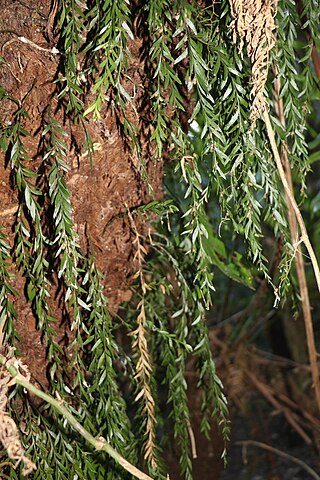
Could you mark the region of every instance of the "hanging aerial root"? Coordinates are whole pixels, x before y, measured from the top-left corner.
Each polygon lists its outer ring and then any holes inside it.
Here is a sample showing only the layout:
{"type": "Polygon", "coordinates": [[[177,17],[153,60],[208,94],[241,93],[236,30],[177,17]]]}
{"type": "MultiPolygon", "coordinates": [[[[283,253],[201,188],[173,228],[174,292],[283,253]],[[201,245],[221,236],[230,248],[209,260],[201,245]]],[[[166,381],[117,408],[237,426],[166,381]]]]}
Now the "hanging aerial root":
{"type": "Polygon", "coordinates": [[[239,50],[241,55],[246,44],[247,53],[251,61],[252,69],[252,86],[251,90],[252,102],[250,119],[253,127],[257,119],[261,117],[263,112],[267,107],[264,92],[264,88],[268,77],[269,53],[275,44],[274,31],[276,27],[274,19],[277,9],[277,0],[230,0],[231,12],[234,19],[231,24],[231,28],[233,35],[233,42],[240,41],[239,50]]]}

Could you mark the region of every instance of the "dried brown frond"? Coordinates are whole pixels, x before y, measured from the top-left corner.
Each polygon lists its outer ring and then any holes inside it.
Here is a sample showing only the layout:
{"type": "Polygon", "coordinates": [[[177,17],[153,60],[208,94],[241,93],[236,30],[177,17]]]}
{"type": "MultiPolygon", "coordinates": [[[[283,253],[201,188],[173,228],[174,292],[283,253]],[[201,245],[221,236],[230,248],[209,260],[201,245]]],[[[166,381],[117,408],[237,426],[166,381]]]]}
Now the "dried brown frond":
{"type": "Polygon", "coordinates": [[[136,248],[136,252],[135,259],[138,263],[138,268],[137,277],[139,277],[141,285],[142,298],[138,305],[139,313],[137,319],[137,328],[129,334],[137,337],[133,343],[132,348],[137,350],[138,358],[135,377],[141,385],[141,391],[136,395],[135,401],[142,399],[144,400],[144,406],[142,413],[146,415],[147,419],[146,428],[146,435],[147,439],[145,449],[144,458],[153,468],[157,468],[155,437],[155,426],[156,422],[155,413],[155,403],[150,386],[150,379],[152,371],[152,359],[148,348],[147,335],[145,305],[145,295],[149,287],[146,282],[143,273],[142,267],[146,250],[141,243],[140,236],[138,232],[133,217],[128,209],[128,214],[132,229],[135,235],[134,244],[136,248]]]}
{"type": "Polygon", "coordinates": [[[247,388],[246,383],[245,373],[248,367],[246,351],[241,343],[240,348],[235,349],[234,356],[230,360],[228,368],[227,388],[229,397],[238,407],[241,411],[245,411],[246,393],[247,388]]]}
{"type": "Polygon", "coordinates": [[[277,0],[230,0],[231,10],[234,19],[231,25],[234,43],[239,39],[239,51],[242,53],[246,44],[247,49],[247,53],[251,61],[252,67],[252,84],[251,95],[253,100],[252,102],[250,119],[253,127],[258,118],[260,118],[263,112],[267,107],[264,92],[264,88],[268,77],[269,57],[269,53],[275,43],[274,31],[276,27],[274,19],[277,9],[277,0]]]}
{"type": "Polygon", "coordinates": [[[311,368],[307,365],[298,363],[283,357],[279,357],[271,353],[260,350],[253,346],[249,347],[244,343],[239,343],[236,348],[232,345],[232,348],[215,336],[210,338],[214,343],[216,350],[220,349],[219,360],[219,369],[228,397],[242,413],[246,414],[246,408],[254,391],[259,392],[268,402],[273,409],[271,415],[281,413],[285,419],[307,445],[313,444],[319,452],[320,446],[320,423],[313,399],[312,388],[312,383],[305,383],[311,368]]]}
{"type": "Polygon", "coordinates": [[[245,343],[241,342],[237,345],[233,345],[232,352],[229,345],[214,335],[210,334],[209,333],[211,341],[217,350],[219,350],[219,361],[221,370],[226,374],[222,375],[224,384],[227,394],[229,400],[236,405],[238,411],[245,413],[250,396],[250,392],[246,376],[246,371],[253,367],[250,364],[250,359],[247,347],[245,343]]]}
{"type": "MultiPolygon", "coordinates": [[[[0,440],[3,446],[7,451],[9,458],[17,461],[16,466],[23,460],[24,466],[22,472],[23,475],[27,475],[33,471],[37,467],[30,459],[26,457],[25,452],[20,440],[18,429],[14,421],[6,411],[6,407],[8,398],[8,389],[11,384],[10,382],[11,378],[4,365],[0,370],[0,440]]],[[[19,361],[15,360],[16,363],[17,361],[24,372],[28,373],[26,366],[19,361]]],[[[14,360],[8,360],[8,364],[14,360]]]]}

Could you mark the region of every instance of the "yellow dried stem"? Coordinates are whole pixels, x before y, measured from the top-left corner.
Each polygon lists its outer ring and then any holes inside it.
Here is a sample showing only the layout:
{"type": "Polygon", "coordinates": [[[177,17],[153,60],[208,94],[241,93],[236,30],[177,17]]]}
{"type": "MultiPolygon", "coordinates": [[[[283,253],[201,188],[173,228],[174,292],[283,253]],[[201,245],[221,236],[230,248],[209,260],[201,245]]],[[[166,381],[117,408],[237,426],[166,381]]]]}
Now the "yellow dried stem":
{"type": "Polygon", "coordinates": [[[277,0],[230,0],[231,12],[234,19],[231,24],[231,28],[234,42],[239,41],[239,50],[241,55],[246,44],[247,49],[247,53],[251,61],[252,67],[252,73],[251,77],[252,83],[251,94],[252,98],[251,113],[250,117],[252,126],[253,127],[257,119],[261,117],[263,112],[267,107],[266,100],[264,94],[264,89],[268,74],[269,58],[269,53],[275,43],[274,31],[276,27],[274,19],[277,9],[277,0]]]}
{"type": "MultiPolygon", "coordinates": [[[[310,363],[316,398],[319,411],[320,411],[320,377],[313,324],[310,301],[305,269],[302,252],[299,246],[298,237],[299,231],[297,218],[292,204],[289,199],[287,191],[286,193],[286,201],[288,208],[288,218],[292,241],[293,245],[298,244],[295,249],[296,267],[300,293],[302,309],[305,326],[310,363]]],[[[283,103],[280,93],[281,89],[280,79],[275,70],[274,97],[275,110],[280,121],[285,128],[286,125],[283,103]]],[[[280,155],[288,185],[292,195],[294,195],[292,175],[287,150],[287,145],[284,145],[280,155]]]]}
{"type": "Polygon", "coordinates": [[[147,441],[145,447],[144,458],[153,468],[157,468],[155,438],[155,426],[156,422],[155,411],[155,405],[150,386],[150,379],[152,371],[152,365],[151,356],[148,348],[146,322],[145,303],[145,294],[149,288],[144,278],[142,267],[146,250],[140,242],[140,238],[133,217],[128,209],[128,214],[132,229],[135,235],[134,244],[136,248],[135,258],[138,262],[138,271],[136,275],[140,279],[142,294],[142,299],[138,305],[139,313],[137,319],[137,328],[129,334],[137,337],[133,344],[133,349],[137,350],[139,356],[137,364],[135,377],[140,383],[142,387],[135,399],[137,401],[142,398],[145,404],[143,410],[143,414],[146,414],[147,419],[146,430],[147,441]]]}

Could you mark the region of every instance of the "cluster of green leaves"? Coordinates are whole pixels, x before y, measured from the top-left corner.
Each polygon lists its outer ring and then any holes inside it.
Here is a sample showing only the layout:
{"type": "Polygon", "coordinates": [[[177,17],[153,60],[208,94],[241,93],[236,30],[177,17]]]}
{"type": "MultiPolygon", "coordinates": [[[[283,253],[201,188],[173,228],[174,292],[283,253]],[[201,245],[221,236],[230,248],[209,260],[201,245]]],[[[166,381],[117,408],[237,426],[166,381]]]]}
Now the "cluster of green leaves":
{"type": "MultiPolygon", "coordinates": [[[[15,404],[13,404],[10,413],[17,423],[24,421],[25,431],[24,441],[29,455],[36,459],[37,469],[33,474],[33,478],[40,479],[45,475],[47,479],[60,479],[67,480],[71,478],[80,479],[84,478],[88,479],[105,478],[120,480],[130,478],[116,465],[111,465],[110,460],[86,445],[81,436],[74,433],[66,423],[64,419],[59,418],[53,409],[47,406],[37,407],[28,402],[24,402],[24,409],[18,413],[15,404]]],[[[14,479],[23,478],[18,472],[9,466],[2,465],[2,474],[14,479]]],[[[83,421],[83,417],[76,409],[69,407],[73,414],[79,421],[83,421]]]]}
{"type": "Polygon", "coordinates": [[[153,273],[153,282],[150,286],[146,300],[147,305],[146,310],[150,325],[150,329],[157,333],[156,337],[157,347],[155,351],[158,359],[155,363],[158,367],[158,374],[164,377],[164,382],[167,386],[167,401],[171,407],[169,416],[174,425],[174,436],[181,452],[180,461],[182,474],[187,478],[192,478],[192,466],[190,452],[190,441],[189,428],[192,422],[192,414],[189,409],[188,404],[191,399],[187,397],[188,387],[186,379],[186,362],[193,357],[196,361],[196,369],[198,376],[198,387],[202,392],[202,404],[201,409],[203,413],[201,431],[208,436],[211,428],[210,416],[216,419],[223,427],[224,439],[228,438],[229,431],[227,402],[222,392],[222,386],[216,372],[210,348],[207,328],[205,324],[204,309],[199,299],[194,294],[193,285],[196,269],[191,257],[184,254],[185,250],[181,248],[179,236],[175,235],[172,240],[164,228],[155,245],[155,256],[146,266],[146,270],[153,273]]]}
{"type": "Polygon", "coordinates": [[[2,129],[0,143],[2,148],[10,157],[11,176],[16,186],[19,203],[15,231],[15,241],[14,256],[18,266],[22,269],[23,273],[27,280],[27,295],[37,319],[40,330],[44,332],[47,347],[53,337],[54,331],[51,326],[53,320],[50,307],[48,303],[50,282],[48,278],[48,272],[49,264],[46,258],[46,248],[47,240],[42,227],[42,212],[43,208],[39,200],[42,194],[36,183],[40,175],[30,168],[31,162],[24,144],[24,139],[30,135],[23,127],[23,123],[28,116],[23,106],[19,105],[17,101],[4,94],[1,99],[14,103],[17,107],[13,117],[13,122],[2,129]]]}
{"type": "MultiPolygon", "coordinates": [[[[273,286],[276,305],[294,281],[291,275],[295,249],[291,243],[285,202],[273,157],[270,151],[264,125],[260,121],[253,132],[249,123],[250,103],[249,89],[250,69],[247,58],[239,53],[231,41],[229,27],[231,19],[228,5],[224,3],[203,10],[188,2],[163,6],[150,2],[148,12],[152,12],[152,26],[155,33],[151,49],[154,66],[153,86],[154,126],[153,138],[161,155],[164,142],[170,145],[175,159],[175,173],[170,165],[165,180],[168,197],[174,199],[180,210],[179,220],[173,222],[172,233],[168,230],[165,236],[176,248],[180,248],[196,267],[188,281],[194,306],[194,331],[197,324],[205,329],[203,318],[204,309],[210,305],[214,288],[213,266],[217,266],[230,277],[248,286],[253,286],[252,274],[242,261],[241,254],[233,252],[228,262],[227,247],[215,232],[226,233],[225,224],[231,223],[233,232],[246,242],[248,256],[254,266],[255,273],[261,272],[273,286]],[[196,96],[192,119],[197,122],[199,131],[186,133],[175,121],[178,117],[175,113],[168,119],[168,109],[173,105],[182,111],[179,62],[184,64],[183,79],[186,87],[194,88],[196,96]],[[272,231],[280,252],[272,251],[275,261],[269,263],[270,252],[267,256],[262,242],[266,232],[272,231]],[[180,172],[180,183],[176,181],[180,172]],[[216,208],[218,215],[211,211],[216,208]]],[[[295,9],[294,20],[289,13],[296,8],[293,2],[281,2],[277,22],[281,31],[272,59],[279,67],[281,79],[281,96],[285,107],[286,127],[282,127],[274,114],[272,120],[280,142],[285,141],[289,147],[292,166],[300,171],[296,179],[303,184],[309,167],[308,148],[305,132],[306,115],[316,80],[310,62],[311,48],[307,41],[297,43],[295,23],[300,16],[295,9]],[[305,56],[299,57],[302,43],[305,56]]],[[[191,465],[187,432],[178,424],[182,469],[186,476],[190,476],[191,465]]],[[[188,424],[187,402],[182,400],[184,374],[182,370],[174,379],[182,383],[174,389],[181,396],[175,418],[183,416],[188,424]]],[[[157,308],[161,309],[161,302],[153,300],[151,287],[152,308],[149,312],[153,319],[157,308]]],[[[273,102],[272,74],[267,86],[271,106],[273,102]]],[[[221,398],[217,390],[210,400],[221,398]]],[[[306,23],[310,27],[311,9],[306,23]]],[[[179,267],[183,270],[184,261],[180,259],[179,267]]],[[[197,347],[193,344],[190,350],[196,353],[197,347]]],[[[174,409],[175,401],[168,395],[174,409]]],[[[212,364],[209,369],[214,376],[214,369],[212,364]]],[[[204,338],[204,329],[199,337],[204,338]]],[[[162,353],[168,351],[162,346],[162,353]]],[[[168,369],[167,380],[171,376],[168,369]]],[[[186,351],[182,365],[187,357],[186,351]]],[[[208,358],[212,358],[208,349],[208,358]]],[[[311,37],[319,35],[314,32],[311,37]]]]}
{"type": "Polygon", "coordinates": [[[115,96],[114,101],[116,108],[125,109],[127,102],[131,103],[131,97],[122,85],[123,79],[126,73],[128,65],[128,58],[130,55],[127,45],[128,38],[133,40],[133,35],[129,27],[130,21],[130,10],[127,2],[121,1],[116,3],[111,1],[105,1],[101,2],[97,2],[87,14],[90,19],[90,25],[88,30],[89,40],[84,50],[91,68],[95,65],[95,69],[90,74],[94,75],[95,81],[92,89],[96,96],[94,101],[86,110],[85,115],[93,112],[95,117],[99,119],[102,107],[108,100],[108,95],[112,92],[115,96]]]}
{"type": "MultiPolygon", "coordinates": [[[[214,193],[220,212],[220,223],[219,230],[222,236],[226,222],[231,222],[233,231],[246,241],[247,255],[273,286],[277,302],[282,298],[292,282],[290,275],[294,254],[287,222],[286,208],[273,158],[269,150],[264,124],[260,121],[253,132],[249,123],[250,104],[249,100],[250,66],[247,59],[231,41],[229,27],[231,19],[228,5],[223,3],[212,9],[198,10],[192,17],[192,22],[185,20],[189,28],[179,30],[181,55],[189,60],[185,75],[186,84],[195,85],[196,101],[192,118],[198,122],[199,131],[191,143],[178,129],[171,134],[176,147],[175,153],[180,159],[181,178],[186,184],[185,197],[190,199],[184,214],[186,219],[185,233],[191,240],[191,251],[199,264],[199,290],[205,293],[213,283],[208,270],[214,261],[208,257],[204,242],[208,234],[205,210],[208,211],[208,202],[214,193]],[[272,228],[276,238],[282,237],[283,243],[279,268],[280,274],[279,278],[272,277],[262,242],[266,228],[272,228]]],[[[278,17],[278,39],[272,59],[281,73],[281,98],[284,102],[285,129],[273,115],[274,127],[279,136],[279,143],[284,140],[289,148],[290,159],[294,169],[298,171],[297,180],[303,183],[309,167],[308,150],[305,135],[305,121],[316,80],[310,64],[311,47],[305,39],[298,44],[296,27],[299,17],[294,2],[280,2],[278,17]],[[301,59],[300,47],[303,53],[301,59]]],[[[271,105],[273,100],[271,76],[267,86],[271,105]]],[[[180,17],[188,19],[188,9],[181,5],[180,17]]],[[[310,29],[311,9],[306,15],[306,24],[310,29]]],[[[311,37],[319,35],[309,31],[311,37]]]]}
{"type": "Polygon", "coordinates": [[[167,134],[168,128],[176,130],[179,125],[178,116],[179,110],[184,112],[183,99],[180,92],[182,83],[179,77],[179,73],[174,66],[183,60],[184,56],[176,55],[179,45],[175,46],[175,52],[172,51],[178,30],[174,31],[173,27],[174,17],[179,14],[179,7],[177,2],[172,3],[168,1],[160,2],[151,1],[146,5],[147,15],[147,22],[150,46],[148,44],[148,49],[147,54],[151,63],[150,68],[153,74],[149,80],[150,99],[152,103],[152,124],[154,128],[150,140],[156,142],[157,150],[157,156],[161,159],[163,148],[167,141],[167,134]],[[169,113],[171,107],[175,109],[175,113],[169,113]]]}
{"type": "MultiPolygon", "coordinates": [[[[17,213],[15,232],[14,258],[26,281],[27,300],[31,303],[40,331],[44,334],[50,366],[51,390],[75,406],[74,412],[92,433],[103,436],[130,461],[136,462],[135,444],[126,410],[126,405],[119,390],[114,363],[119,356],[118,348],[114,340],[106,300],[103,294],[103,280],[95,265],[82,255],[73,223],[69,189],[64,176],[69,169],[67,162],[66,134],[57,121],[51,117],[42,133],[44,154],[41,166],[37,165],[38,171],[34,171],[23,142],[29,133],[22,126],[27,115],[23,107],[15,101],[17,107],[13,122],[1,131],[1,147],[9,157],[12,174],[17,190],[19,209],[17,213]],[[57,324],[51,313],[54,291],[49,278],[53,271],[59,280],[65,306],[63,310],[64,322],[71,321],[67,328],[74,332],[74,340],[65,351],[57,341],[59,334],[56,328],[57,324]],[[47,175],[37,182],[45,168],[47,175]],[[39,197],[45,198],[40,204],[39,197]]],[[[70,459],[72,458],[73,477],[77,475],[81,478],[95,478],[98,473],[102,475],[110,468],[94,453],[85,455],[79,438],[71,441],[72,433],[63,432],[65,423],[60,420],[52,424],[46,418],[55,416],[54,411],[45,407],[39,410],[26,401],[23,420],[27,422],[31,441],[26,443],[31,455],[38,460],[38,468],[35,478],[42,478],[45,471],[46,478],[70,478],[70,459]]],[[[12,275],[9,270],[10,247],[5,236],[1,231],[0,246],[1,286],[1,329],[6,343],[12,344],[15,339],[14,326],[17,317],[12,301],[15,291],[11,285],[12,275]]],[[[112,478],[126,478],[121,468],[114,463],[112,478]]],[[[17,478],[13,469],[8,467],[11,478],[17,478]]],[[[12,102],[11,98],[3,93],[2,100],[12,102]]]]}
{"type": "Polygon", "coordinates": [[[67,152],[67,148],[63,138],[67,136],[59,124],[54,118],[50,117],[48,124],[42,133],[43,137],[49,136],[46,143],[46,152],[43,159],[50,168],[48,176],[48,196],[52,207],[53,233],[54,237],[52,243],[56,249],[55,257],[59,258],[60,262],[57,274],[59,279],[63,280],[66,288],[64,301],[67,302],[69,309],[73,311],[73,318],[72,329],[76,326],[81,326],[82,322],[82,315],[81,311],[88,308],[81,298],[81,294],[83,291],[79,286],[79,274],[81,270],[81,261],[83,258],[80,252],[80,247],[78,241],[78,236],[73,227],[72,210],[70,199],[70,192],[67,186],[64,176],[69,169],[66,162],[67,152]]]}
{"type": "Polygon", "coordinates": [[[132,432],[125,401],[121,391],[121,386],[118,373],[115,369],[115,360],[120,365],[124,364],[122,346],[117,344],[114,338],[114,328],[107,307],[107,300],[103,293],[103,276],[97,269],[94,263],[91,259],[87,266],[85,276],[83,280],[83,285],[87,290],[86,302],[90,307],[90,313],[86,323],[86,335],[83,348],[88,352],[82,364],[77,372],[77,378],[80,388],[83,419],[92,432],[93,427],[91,418],[93,410],[95,412],[94,421],[99,427],[95,433],[102,435],[131,462],[136,463],[137,459],[134,436],[132,432]],[[83,371],[87,372],[86,378],[83,378],[83,371]]]}
{"type": "MultiPolygon", "coordinates": [[[[180,78],[184,73],[189,90],[196,84],[200,95],[194,114],[196,118],[203,107],[207,121],[206,130],[219,126],[212,117],[213,98],[210,93],[211,86],[206,76],[209,70],[205,63],[202,50],[203,40],[197,32],[193,18],[202,15],[198,7],[187,2],[176,3],[149,1],[141,12],[146,20],[149,42],[145,41],[144,50],[149,60],[147,65],[148,75],[151,80],[148,86],[152,111],[153,132],[150,140],[155,141],[157,148],[157,157],[161,158],[164,145],[168,143],[168,131],[176,147],[182,163],[192,147],[190,140],[182,130],[179,121],[179,110],[183,112],[182,82],[180,78]],[[185,72],[184,59],[190,62],[190,72],[185,72]]],[[[196,168],[189,168],[186,161],[185,169],[188,173],[188,185],[189,209],[183,212],[185,220],[180,239],[184,244],[190,242],[190,248],[183,248],[191,263],[196,262],[197,266],[189,293],[192,297],[193,307],[185,313],[180,323],[181,328],[176,337],[186,334],[184,323],[196,320],[194,330],[198,329],[199,341],[206,335],[204,323],[204,311],[211,303],[210,291],[214,290],[212,264],[218,265],[232,277],[251,285],[252,281],[249,271],[242,263],[240,255],[237,261],[233,262],[230,255],[227,267],[225,264],[228,254],[223,242],[218,239],[212,228],[205,212],[210,186],[203,188],[201,178],[196,168]]],[[[108,1],[101,7],[98,1],[92,10],[83,9],[87,24],[87,40],[83,42],[85,52],[90,59],[89,70],[94,64],[91,60],[98,59],[93,91],[97,94],[95,100],[86,111],[85,116],[92,112],[97,118],[100,114],[102,104],[109,101],[111,97],[115,99],[116,108],[126,109],[120,93],[128,104],[130,99],[121,85],[121,78],[126,73],[128,53],[126,45],[126,36],[132,38],[128,8],[124,5],[110,6],[108,1]]],[[[176,435],[182,449],[182,461],[183,471],[190,479],[191,473],[191,465],[188,428],[180,419],[189,417],[185,388],[184,371],[187,357],[186,353],[179,356],[181,362],[179,375],[175,375],[181,386],[172,390],[179,393],[172,401],[177,410],[175,415],[176,435]]],[[[223,399],[221,405],[218,400],[222,394],[217,379],[208,344],[205,351],[199,350],[205,358],[203,370],[201,377],[204,383],[207,376],[212,379],[212,388],[208,398],[217,402],[217,410],[226,423],[226,407],[223,399]]],[[[206,16],[206,35],[211,37],[213,26],[206,16]]],[[[196,163],[200,164],[203,155],[196,157],[196,163]]],[[[227,143],[221,132],[220,141],[227,143]]],[[[233,126],[237,118],[236,116],[229,125],[233,126]]],[[[221,52],[219,50],[215,53],[218,59],[221,52]]],[[[208,422],[204,421],[205,427],[208,431],[208,422]]],[[[213,12],[208,11],[210,20],[213,12]]],[[[133,142],[137,149],[138,142],[133,142]]],[[[88,70],[89,76],[94,72],[88,70]]],[[[124,113],[124,124],[127,117],[124,113]]]]}
{"type": "Polygon", "coordinates": [[[10,283],[14,276],[10,273],[9,268],[11,255],[10,254],[10,247],[6,241],[6,237],[1,228],[0,231],[0,283],[1,287],[0,296],[0,337],[3,344],[7,344],[8,340],[12,341],[16,338],[15,329],[15,322],[17,318],[17,314],[13,302],[16,292],[10,283]]]}
{"type": "Polygon", "coordinates": [[[85,79],[81,71],[81,66],[79,62],[79,53],[82,47],[85,34],[85,4],[76,0],[58,1],[61,33],[61,39],[60,41],[63,45],[62,49],[64,54],[64,60],[61,65],[61,76],[59,80],[61,87],[59,98],[67,97],[66,113],[72,113],[77,119],[83,112],[84,104],[83,100],[85,79]]]}
{"type": "MultiPolygon", "coordinates": [[[[60,123],[51,114],[42,130],[42,164],[32,162],[25,145],[27,113],[21,104],[1,90],[0,100],[15,105],[11,123],[0,130],[0,146],[7,156],[19,205],[15,225],[14,257],[26,280],[27,296],[45,339],[50,366],[51,390],[68,402],[75,415],[94,436],[102,435],[125,457],[133,463],[141,463],[155,478],[166,478],[163,454],[173,429],[174,442],[179,452],[182,476],[188,480],[192,479],[190,428],[192,420],[188,397],[187,362],[193,360],[202,397],[201,431],[209,436],[213,417],[221,424],[225,441],[229,433],[227,402],[215,366],[209,342],[206,314],[215,295],[215,270],[249,288],[254,288],[254,275],[262,274],[273,286],[278,299],[288,289],[293,256],[286,216],[286,208],[263,123],[259,121],[253,132],[250,126],[250,63],[244,52],[239,52],[231,39],[229,1],[204,7],[195,1],[147,0],[133,10],[128,1],[94,0],[58,0],[61,56],[56,94],[68,118],[80,122],[85,130],[85,149],[93,147],[85,125],[92,114],[96,120],[110,107],[121,123],[121,130],[130,140],[142,163],[139,127],[142,121],[127,85],[135,80],[128,75],[131,58],[129,44],[137,37],[143,44],[145,85],[151,129],[150,140],[154,145],[156,161],[162,161],[163,152],[168,150],[172,159],[166,167],[165,186],[167,199],[139,207],[132,214],[145,218],[151,213],[160,219],[149,245],[150,256],[143,266],[144,284],[136,282],[132,303],[125,306],[119,322],[111,321],[103,291],[103,277],[92,260],[82,252],[73,221],[71,195],[66,181],[70,140],[60,123]],[[154,453],[159,467],[157,471],[143,459],[146,435],[145,399],[138,393],[141,386],[135,373],[140,354],[127,349],[116,339],[137,331],[137,319],[143,299],[146,332],[152,332],[146,346],[153,360],[148,381],[155,405],[156,429],[159,446],[154,453]],[[67,349],[56,341],[60,334],[52,311],[53,279],[59,279],[63,305],[62,319],[71,339],[67,349]],[[262,241],[266,230],[282,242],[279,279],[272,276],[262,241]],[[183,118],[187,103],[191,109],[188,132],[183,118]],[[88,105],[86,96],[90,88],[95,99],[88,105]],[[133,123],[129,109],[136,112],[137,124],[133,123]],[[233,238],[239,238],[240,249],[234,249],[233,238]]],[[[311,45],[300,34],[304,27],[316,46],[320,45],[319,10],[316,0],[307,0],[300,15],[293,0],[279,0],[277,41],[272,58],[281,82],[280,96],[284,104],[285,125],[281,125],[273,111],[272,120],[279,144],[285,141],[289,148],[289,159],[302,185],[311,160],[305,132],[308,111],[315,97],[313,91],[317,81],[311,67],[311,45]]],[[[37,407],[26,401],[19,420],[26,424],[28,455],[38,462],[37,479],[96,478],[123,479],[127,476],[114,462],[93,451],[45,406],[37,407]]],[[[12,299],[16,293],[11,285],[10,245],[0,229],[0,331],[4,331],[6,342],[15,342],[14,325],[17,319],[12,299]]],[[[272,106],[273,100],[271,75],[265,90],[272,106]]],[[[12,479],[19,476],[9,465],[6,472],[12,479]]]]}
{"type": "MultiPolygon", "coordinates": [[[[310,154],[309,136],[308,119],[314,106],[313,102],[319,98],[319,81],[312,65],[312,54],[314,46],[319,43],[319,33],[315,23],[319,17],[319,8],[311,1],[306,3],[301,12],[294,1],[279,1],[276,19],[277,25],[277,43],[271,54],[271,58],[274,68],[274,75],[279,83],[279,101],[283,103],[283,110],[284,118],[280,119],[276,116],[276,112],[270,117],[278,140],[279,149],[285,144],[292,171],[293,180],[300,186],[301,198],[306,198],[306,178],[314,160],[310,154]]],[[[281,210],[277,209],[274,202],[270,202],[269,217],[276,215],[275,233],[278,228],[284,240],[282,258],[279,267],[279,285],[284,295],[296,283],[293,265],[294,249],[286,234],[286,222],[281,210]]],[[[272,88],[269,84],[270,105],[277,98],[271,95],[272,88]]],[[[272,184],[275,185],[274,178],[272,184]]]]}
{"type": "MultiPolygon", "coordinates": [[[[277,36],[277,45],[273,52],[273,60],[277,70],[276,75],[281,83],[280,96],[283,102],[285,125],[279,125],[273,116],[274,125],[280,139],[286,141],[289,149],[289,159],[293,170],[297,172],[297,178],[301,183],[304,190],[306,174],[310,169],[307,140],[305,136],[307,115],[310,114],[310,103],[316,89],[317,80],[310,65],[312,49],[312,45],[302,37],[301,28],[302,20],[294,2],[279,2],[277,18],[278,27],[277,36]]],[[[312,9],[309,14],[312,15],[312,9]]]]}
{"type": "MultiPolygon", "coordinates": [[[[59,99],[66,99],[67,106],[66,111],[71,113],[75,119],[80,121],[83,127],[85,135],[85,142],[84,146],[92,156],[92,142],[86,126],[86,118],[92,111],[95,118],[100,118],[102,108],[106,105],[111,105],[115,112],[122,117],[122,128],[124,132],[132,141],[136,149],[139,150],[138,134],[137,128],[126,113],[127,106],[132,104],[132,99],[123,84],[127,71],[130,52],[127,46],[128,40],[134,39],[130,26],[130,9],[127,1],[123,0],[117,2],[102,0],[87,3],[77,0],[58,0],[60,25],[60,41],[65,58],[60,67],[61,74],[56,81],[61,85],[59,99]],[[90,85],[94,94],[94,101],[85,109],[84,98],[90,85]]],[[[133,80],[127,76],[133,85],[133,80]]]]}

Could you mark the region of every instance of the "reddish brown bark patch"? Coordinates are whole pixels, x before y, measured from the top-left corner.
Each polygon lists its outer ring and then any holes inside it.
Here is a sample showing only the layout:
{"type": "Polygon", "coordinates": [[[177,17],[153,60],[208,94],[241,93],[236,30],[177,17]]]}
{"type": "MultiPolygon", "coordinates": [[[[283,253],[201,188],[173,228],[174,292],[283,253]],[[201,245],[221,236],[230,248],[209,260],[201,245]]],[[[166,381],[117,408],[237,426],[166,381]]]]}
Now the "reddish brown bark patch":
{"type": "MultiPolygon", "coordinates": [[[[70,167],[67,182],[71,190],[75,225],[84,254],[94,254],[98,266],[105,275],[105,291],[111,310],[116,310],[121,302],[129,300],[131,295],[130,287],[132,276],[135,272],[133,238],[126,211],[147,203],[155,197],[161,196],[162,173],[161,165],[145,157],[149,176],[154,189],[151,196],[139,170],[139,162],[120,132],[121,126],[112,112],[104,108],[100,121],[89,120],[87,126],[96,148],[92,164],[83,149],[84,135],[81,127],[64,120],[61,108],[56,117],[68,134],[67,143],[71,150],[67,160],[70,167]]],[[[41,134],[48,116],[48,106],[55,113],[58,103],[53,81],[56,77],[60,58],[55,54],[36,48],[36,46],[50,50],[54,45],[48,43],[47,26],[52,20],[50,16],[51,0],[34,1],[31,6],[26,3],[0,0],[1,17],[0,22],[0,53],[4,60],[0,69],[0,85],[26,109],[28,117],[22,126],[31,134],[23,140],[30,159],[27,166],[37,172],[43,161],[41,149],[41,134]],[[20,37],[27,39],[27,43],[21,41],[20,37]]],[[[19,295],[15,302],[19,318],[16,327],[21,337],[19,348],[26,359],[31,372],[40,383],[46,383],[46,356],[44,342],[36,328],[36,322],[25,296],[25,281],[12,264],[12,269],[17,275],[14,283],[19,295]]],[[[1,203],[0,220],[11,245],[14,241],[15,208],[18,204],[17,190],[10,180],[10,163],[2,154],[0,165],[0,191],[1,203]]],[[[137,122],[135,111],[141,110],[141,100],[144,93],[141,63],[139,57],[141,40],[136,40],[129,46],[133,57],[130,62],[128,83],[125,87],[133,95],[134,108],[128,108],[129,118],[137,122]]],[[[62,315],[58,300],[54,300],[57,287],[53,285],[51,302],[57,321],[57,339],[61,344],[68,335],[68,324],[61,325],[62,315]]],[[[4,126],[11,124],[17,105],[7,99],[0,104],[0,117],[4,126]]],[[[146,233],[148,226],[139,219],[136,224],[140,233],[146,233]]],[[[142,143],[148,140],[142,136],[142,143]]],[[[90,96],[87,103],[93,100],[90,96]]]]}

